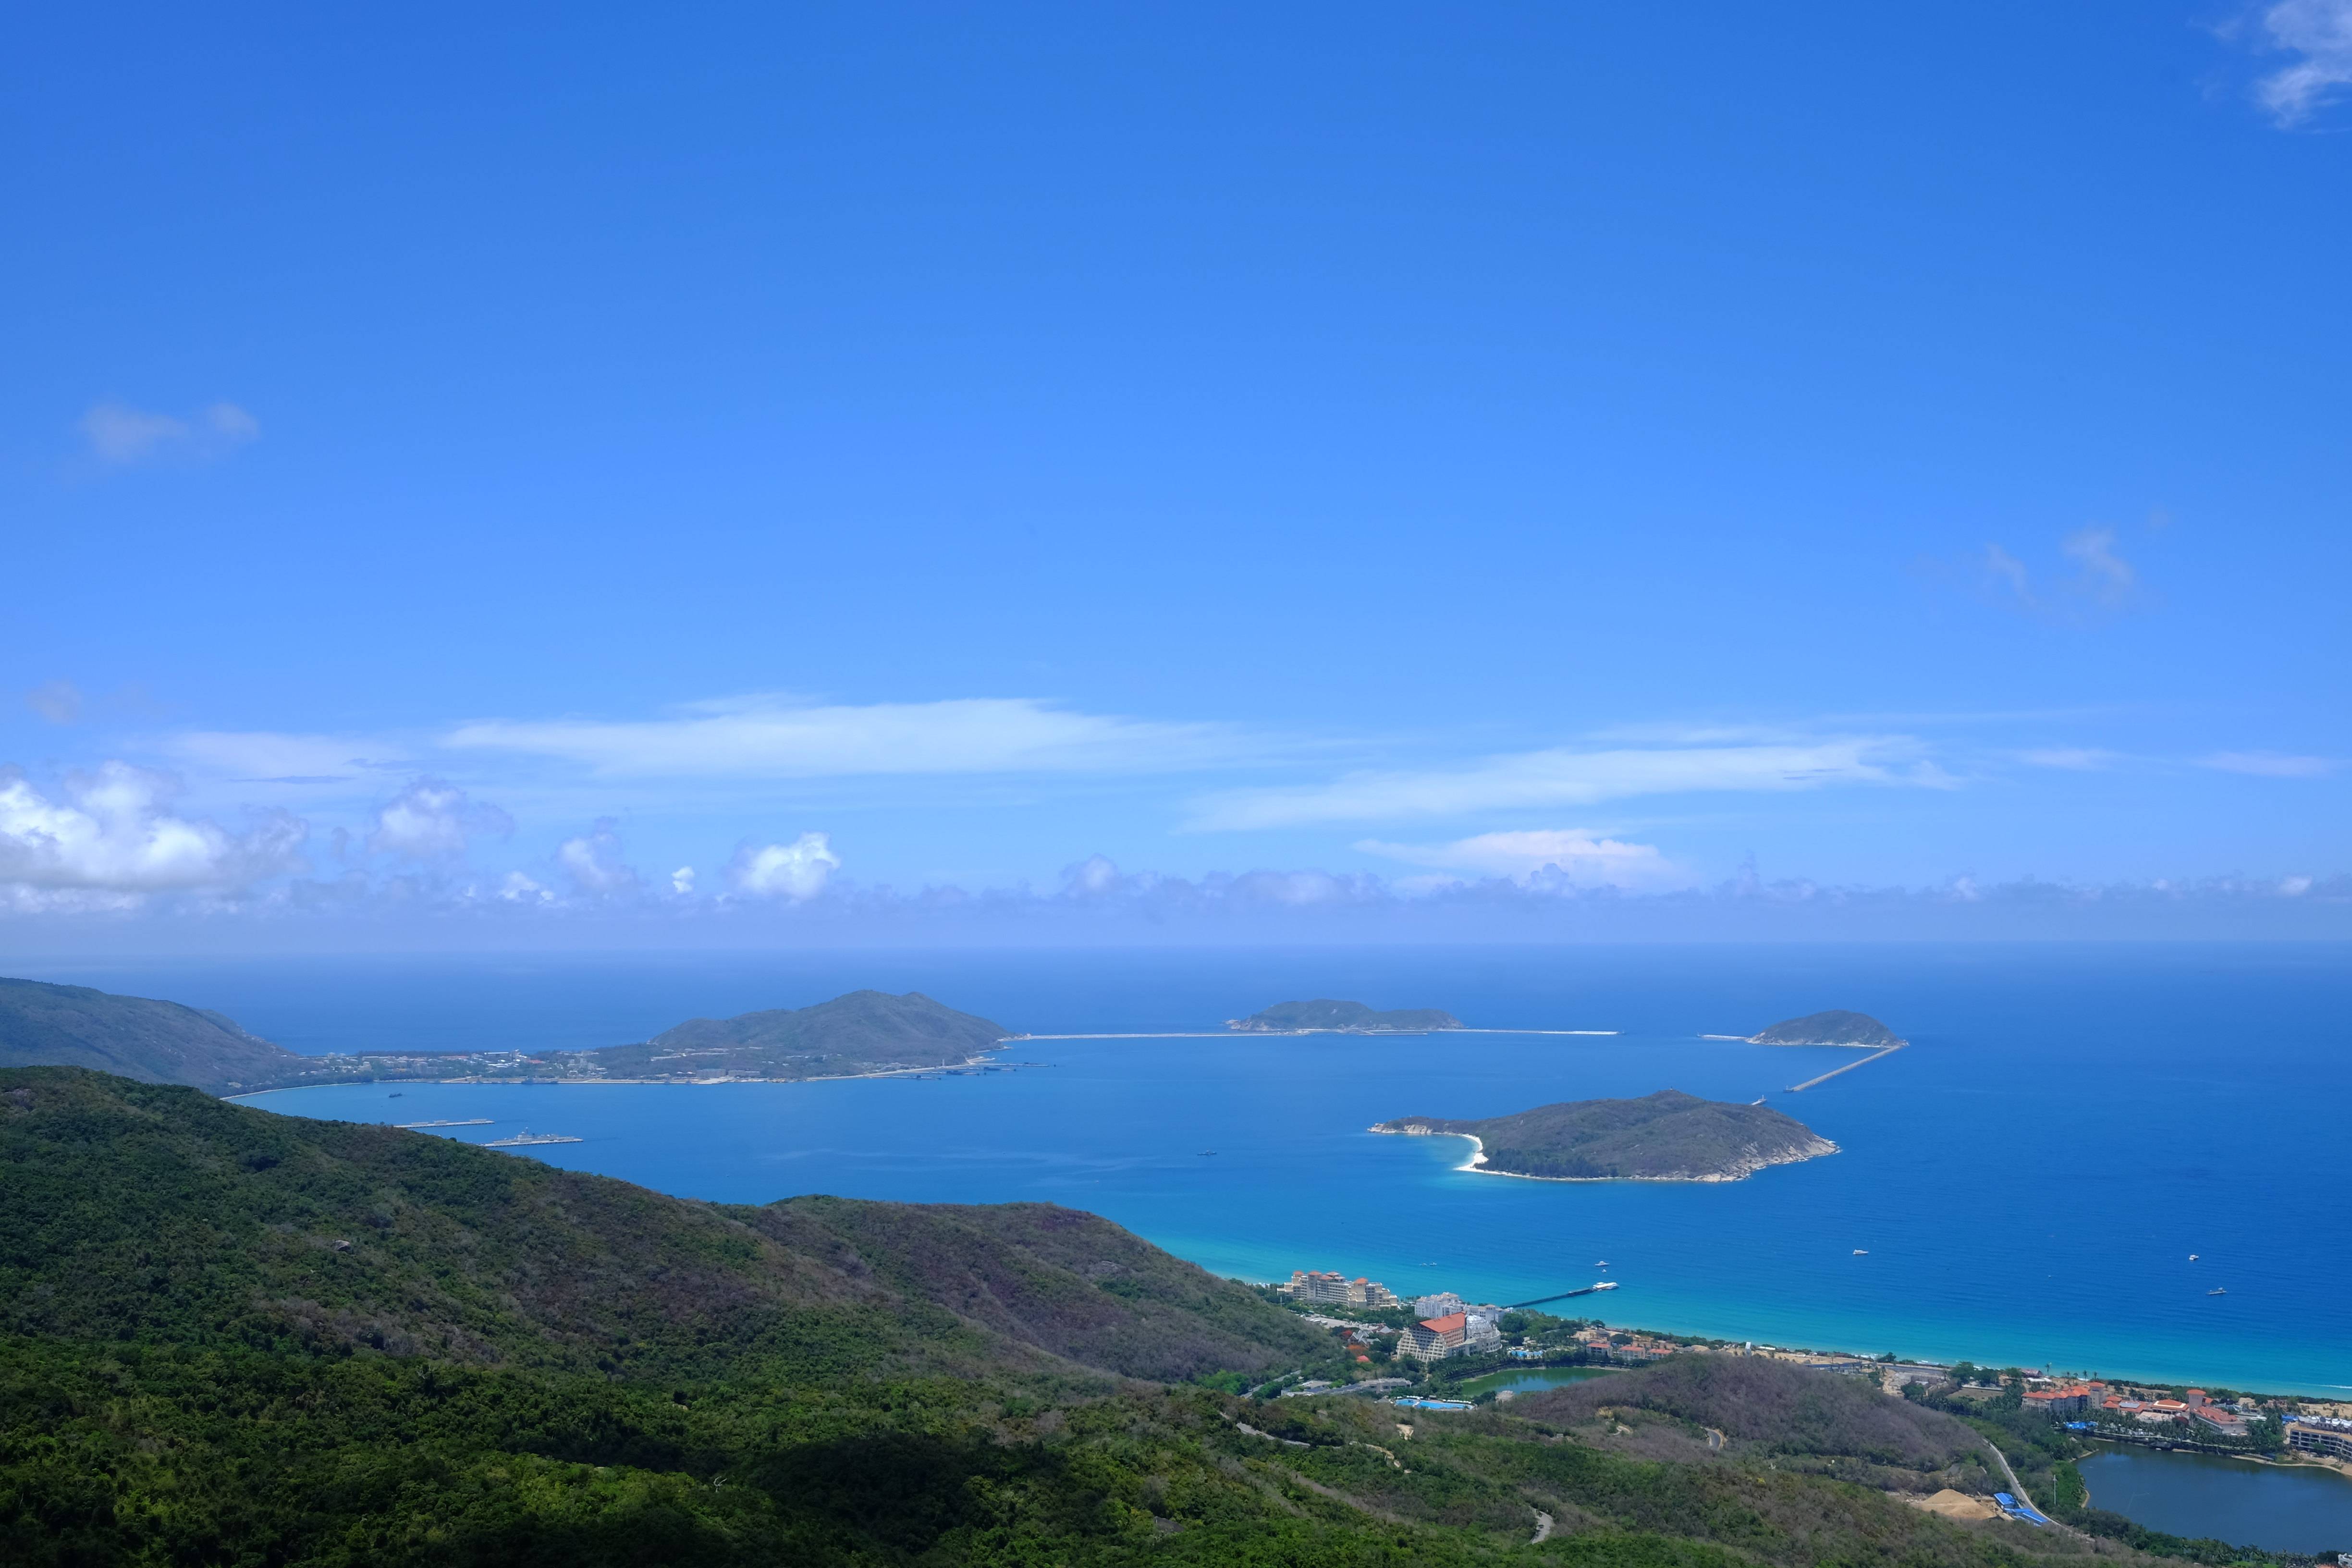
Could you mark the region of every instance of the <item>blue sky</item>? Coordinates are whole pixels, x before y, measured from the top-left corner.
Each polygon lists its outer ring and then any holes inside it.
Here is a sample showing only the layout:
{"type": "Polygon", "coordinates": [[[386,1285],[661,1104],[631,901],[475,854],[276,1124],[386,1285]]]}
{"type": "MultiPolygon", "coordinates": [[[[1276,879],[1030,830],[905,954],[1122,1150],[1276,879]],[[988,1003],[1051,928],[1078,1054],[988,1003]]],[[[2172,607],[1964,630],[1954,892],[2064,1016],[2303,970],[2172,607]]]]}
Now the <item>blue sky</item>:
{"type": "Polygon", "coordinates": [[[982,941],[993,921],[1249,903],[1266,931],[1347,905],[1410,931],[1417,910],[1478,903],[1482,933],[1541,935],[1596,900],[1674,934],[1769,890],[1997,906],[1972,931],[2066,934],[2049,901],[2187,900],[2207,935],[2333,929],[2352,896],[2346,583],[2352,562],[2352,0],[2264,5],[1743,7],[709,7],[682,18],[627,8],[53,9],[24,26],[5,71],[8,376],[0,379],[7,635],[0,643],[0,942],[281,943],[312,929],[574,932],[759,918],[887,940],[951,905],[982,941]]]}

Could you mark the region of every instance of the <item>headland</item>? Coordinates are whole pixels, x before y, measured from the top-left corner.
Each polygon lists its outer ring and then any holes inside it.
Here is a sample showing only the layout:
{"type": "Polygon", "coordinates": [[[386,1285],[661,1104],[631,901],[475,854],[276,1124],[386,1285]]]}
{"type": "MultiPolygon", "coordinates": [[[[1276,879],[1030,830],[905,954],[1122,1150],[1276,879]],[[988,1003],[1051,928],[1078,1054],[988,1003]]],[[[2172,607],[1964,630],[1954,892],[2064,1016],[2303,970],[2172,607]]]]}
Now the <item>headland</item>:
{"type": "Polygon", "coordinates": [[[1471,1139],[1476,1151],[1464,1169],[1539,1180],[1717,1182],[1742,1180],[1767,1167],[1803,1161],[1839,1152],[1836,1145],[1785,1114],[1759,1106],[1719,1103],[1670,1089],[1638,1099],[1564,1102],[1498,1118],[1458,1121],[1414,1115],[1372,1125],[1373,1132],[1408,1136],[1458,1136],[1471,1139]]]}

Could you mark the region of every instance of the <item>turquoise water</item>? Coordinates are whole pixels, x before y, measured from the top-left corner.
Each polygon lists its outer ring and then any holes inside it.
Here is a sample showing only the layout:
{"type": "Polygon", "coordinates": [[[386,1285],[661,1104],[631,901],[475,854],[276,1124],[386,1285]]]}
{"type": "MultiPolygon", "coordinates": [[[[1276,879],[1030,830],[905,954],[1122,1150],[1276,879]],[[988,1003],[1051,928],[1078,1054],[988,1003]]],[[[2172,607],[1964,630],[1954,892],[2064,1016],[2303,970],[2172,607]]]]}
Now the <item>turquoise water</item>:
{"type": "Polygon", "coordinates": [[[1053,1067],[973,1079],[711,1087],[495,1088],[352,1086],[274,1095],[257,1102],[286,1113],[387,1121],[491,1115],[498,1136],[523,1125],[584,1137],[537,1155],[686,1195],[752,1202],[810,1192],[929,1201],[1050,1200],[1096,1210],[1219,1272],[1263,1279],[1310,1266],[1507,1302],[1590,1282],[1601,1258],[1625,1289],[1573,1305],[1619,1322],[1772,1342],[2284,1390],[2352,1386],[2352,1193],[2301,1173],[2352,1121],[2352,968],[2342,947],[1874,948],[768,955],[14,969],[215,1006],[295,1048],[593,1045],[642,1037],[685,1016],[809,1003],[856,985],[921,990],[1021,1030],[1197,1029],[1287,996],[1351,995],[1381,1006],[1441,1005],[1482,1026],[1622,1029],[1606,1039],[1525,1035],[1035,1041],[1006,1054],[1053,1067]],[[1370,1136],[1369,1122],[1406,1113],[1487,1116],[1558,1100],[1669,1088],[1729,1100],[1768,1099],[1843,1146],[1842,1153],[1728,1184],[1540,1184],[1460,1172],[1464,1143],[1370,1136]],[[1779,1090],[1851,1056],[1704,1039],[1829,1005],[1874,1012],[1915,1047],[1798,1097],[1779,1090]]]}
{"type": "Polygon", "coordinates": [[[2319,1468],[2271,1467],[2215,1456],[2112,1446],[2081,1463],[2094,1506],[2120,1513],[2149,1527],[2174,1534],[2298,1552],[2352,1550],[2352,1479],[2319,1468]]]}

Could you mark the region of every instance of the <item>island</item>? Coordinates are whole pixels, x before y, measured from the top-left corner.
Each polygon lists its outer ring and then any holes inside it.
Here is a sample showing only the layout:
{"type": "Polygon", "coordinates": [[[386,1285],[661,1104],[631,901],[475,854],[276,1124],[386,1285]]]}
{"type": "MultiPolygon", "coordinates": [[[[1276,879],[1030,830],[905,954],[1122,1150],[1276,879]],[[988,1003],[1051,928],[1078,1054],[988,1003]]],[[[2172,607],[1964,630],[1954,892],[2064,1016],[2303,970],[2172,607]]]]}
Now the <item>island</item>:
{"type": "Polygon", "coordinates": [[[184,1084],[224,1097],[335,1083],[429,1080],[486,1082],[708,1082],[730,1079],[791,1080],[980,1070],[987,1053],[1001,1048],[1009,1032],[992,1021],[954,1010],[920,993],[854,992],[808,1007],[761,1011],[725,1019],[692,1018],[646,1041],[585,1050],[392,1051],[304,1056],[248,1033],[223,1016],[173,1003],[26,980],[0,979],[0,1067],[58,1066],[90,1068],[148,1082],[184,1084]]]}
{"type": "Polygon", "coordinates": [[[1874,1017],[1853,1011],[1830,1010],[1777,1023],[1747,1038],[1749,1044],[1789,1047],[1819,1046],[1864,1047],[1882,1050],[1899,1047],[1908,1043],[1874,1017]]]}
{"type": "Polygon", "coordinates": [[[1457,1136],[1471,1139],[1477,1147],[1466,1170],[1540,1180],[1725,1182],[1744,1179],[1769,1166],[1793,1163],[1838,1152],[1838,1146],[1783,1113],[1764,1107],[1712,1101],[1668,1089],[1643,1098],[1563,1102],[1486,1120],[1450,1120],[1414,1115],[1376,1124],[1371,1132],[1409,1136],[1457,1136]]]}
{"type": "Polygon", "coordinates": [[[1227,1028],[1239,1032],[1282,1033],[1419,1034],[1464,1028],[1460,1019],[1436,1008],[1376,1011],[1361,1002],[1324,999],[1282,1002],[1244,1018],[1227,1020],[1227,1028]]]}

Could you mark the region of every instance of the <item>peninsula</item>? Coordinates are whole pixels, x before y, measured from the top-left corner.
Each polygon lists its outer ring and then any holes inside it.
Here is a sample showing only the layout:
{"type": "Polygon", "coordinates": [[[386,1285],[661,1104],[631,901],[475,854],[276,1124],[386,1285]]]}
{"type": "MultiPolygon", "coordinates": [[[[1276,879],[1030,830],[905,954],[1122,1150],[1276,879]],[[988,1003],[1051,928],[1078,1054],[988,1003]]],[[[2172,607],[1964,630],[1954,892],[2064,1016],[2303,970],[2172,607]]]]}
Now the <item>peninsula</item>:
{"type": "Polygon", "coordinates": [[[1668,1089],[1640,1099],[1563,1102],[1489,1120],[1450,1120],[1416,1116],[1376,1123],[1370,1131],[1408,1136],[1470,1137],[1478,1147],[1469,1167],[1484,1173],[1559,1181],[1632,1180],[1714,1182],[1739,1181],[1768,1166],[1797,1163],[1837,1152],[1837,1146],[1789,1116],[1760,1106],[1715,1102],[1668,1089]]]}
{"type": "Polygon", "coordinates": [[[1227,1028],[1237,1032],[1287,1033],[1415,1034],[1464,1028],[1460,1020],[1448,1013],[1434,1009],[1376,1011],[1361,1002],[1324,999],[1278,1003],[1247,1017],[1227,1021],[1227,1028]]]}
{"type": "Polygon", "coordinates": [[[1902,1047],[1909,1042],[1895,1035],[1885,1024],[1868,1015],[1844,1010],[1830,1010],[1777,1023],[1747,1038],[1749,1044],[1790,1047],[1819,1046],[1865,1047],[1882,1050],[1902,1047]]]}
{"type": "Polygon", "coordinates": [[[498,1082],[705,1082],[733,1079],[787,1080],[913,1073],[972,1067],[1004,1040],[1008,1031],[990,1020],[958,1012],[919,993],[854,992],[809,1007],[756,1012],[727,1019],[693,1018],[643,1042],[578,1051],[394,1051],[303,1056],[250,1034],[223,1016],[172,1003],[33,981],[0,979],[0,1067],[86,1067],[148,1082],[183,1084],[227,1097],[295,1087],[353,1082],[436,1080],[498,1082]]]}

